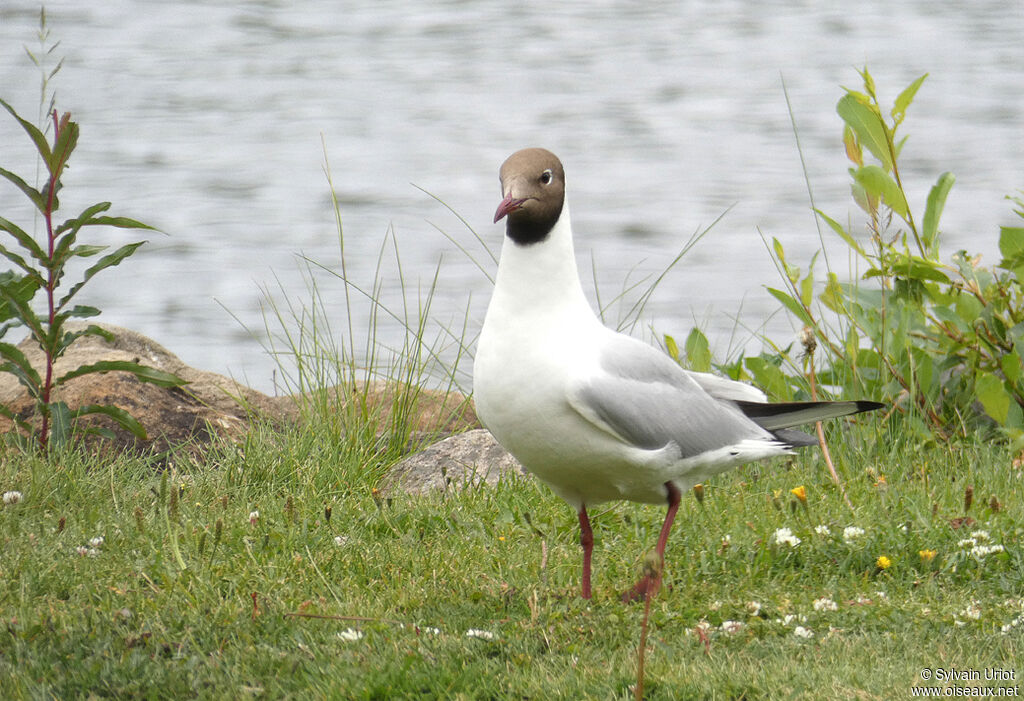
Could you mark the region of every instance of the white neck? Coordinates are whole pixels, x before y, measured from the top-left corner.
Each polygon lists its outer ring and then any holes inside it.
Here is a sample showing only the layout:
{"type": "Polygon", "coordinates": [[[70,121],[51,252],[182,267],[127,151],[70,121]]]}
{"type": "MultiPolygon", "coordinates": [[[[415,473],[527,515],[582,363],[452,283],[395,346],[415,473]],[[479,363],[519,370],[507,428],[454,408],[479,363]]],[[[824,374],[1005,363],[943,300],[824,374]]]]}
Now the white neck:
{"type": "Polygon", "coordinates": [[[503,243],[491,308],[515,309],[515,315],[527,315],[535,311],[550,314],[558,309],[578,313],[583,308],[593,317],[593,312],[583,292],[578,273],[574,252],[568,202],[563,205],[560,217],[545,240],[527,245],[517,244],[506,236],[503,243]]]}

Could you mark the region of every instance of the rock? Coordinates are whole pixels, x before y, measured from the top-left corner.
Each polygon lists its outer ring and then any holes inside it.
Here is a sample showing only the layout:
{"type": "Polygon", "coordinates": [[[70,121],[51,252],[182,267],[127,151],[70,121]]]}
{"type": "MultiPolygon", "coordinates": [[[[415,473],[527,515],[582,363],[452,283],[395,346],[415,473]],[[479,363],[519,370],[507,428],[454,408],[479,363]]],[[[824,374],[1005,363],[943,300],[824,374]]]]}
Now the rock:
{"type": "Polygon", "coordinates": [[[397,463],[382,480],[381,491],[387,497],[401,491],[413,494],[420,494],[436,489],[444,490],[483,483],[493,485],[508,474],[520,477],[528,473],[515,458],[501,447],[487,429],[476,429],[448,437],[397,463]]]}
{"type": "MultiPolygon", "coordinates": [[[[110,325],[100,325],[114,336],[113,343],[93,334],[78,338],[55,364],[53,376],[57,377],[75,368],[105,360],[127,360],[175,374],[187,382],[186,386],[168,388],[141,381],[129,372],[93,373],[74,378],[55,390],[52,399],[66,402],[71,409],[90,404],[113,405],[128,412],[142,424],[148,434],[145,440],[138,439],[107,417],[93,416],[82,418],[83,425],[108,428],[116,434],[115,447],[142,453],[161,452],[187,443],[192,453],[201,452],[216,436],[237,439],[248,430],[252,418],[257,415],[275,421],[294,421],[298,415],[296,403],[289,398],[272,398],[221,375],[189,367],[173,354],[147,337],[130,330],[110,325]]],[[[17,417],[39,427],[34,403],[23,386],[8,372],[0,375],[0,402],[12,410],[17,417]]],[[[44,353],[30,337],[17,346],[41,375],[44,365],[44,353]]],[[[12,430],[11,421],[0,417],[0,432],[12,430]]],[[[84,324],[68,323],[64,328],[70,332],[83,328],[84,324]]],[[[99,445],[96,439],[89,439],[90,445],[99,445]]]]}
{"type": "MultiPolygon", "coordinates": [[[[185,386],[168,388],[140,381],[129,372],[93,373],[74,378],[57,389],[52,399],[66,402],[72,410],[90,404],[112,405],[131,413],[146,429],[147,439],[138,439],[105,416],[83,417],[83,425],[110,428],[116,436],[113,444],[89,437],[89,446],[148,454],[183,448],[199,460],[214,439],[239,440],[257,419],[281,426],[301,421],[304,406],[316,401],[312,396],[271,397],[219,374],[192,368],[156,342],[134,331],[111,325],[99,325],[114,336],[113,343],[94,335],[79,337],[55,364],[55,378],[70,370],[104,360],[128,360],[169,372],[187,381],[185,386]]],[[[387,430],[396,410],[406,411],[412,431],[426,435],[450,432],[478,425],[471,403],[458,392],[402,391],[382,382],[354,388],[319,390],[339,414],[345,406],[357,406],[362,416],[375,418],[379,434],[387,430]]],[[[38,429],[39,421],[33,401],[11,373],[0,373],[0,403],[38,429]]],[[[17,346],[41,374],[44,360],[40,347],[28,337],[17,346]]],[[[12,430],[12,421],[0,416],[0,433],[12,430]]],[[[64,326],[68,332],[83,328],[83,324],[69,323],[64,326]]]]}

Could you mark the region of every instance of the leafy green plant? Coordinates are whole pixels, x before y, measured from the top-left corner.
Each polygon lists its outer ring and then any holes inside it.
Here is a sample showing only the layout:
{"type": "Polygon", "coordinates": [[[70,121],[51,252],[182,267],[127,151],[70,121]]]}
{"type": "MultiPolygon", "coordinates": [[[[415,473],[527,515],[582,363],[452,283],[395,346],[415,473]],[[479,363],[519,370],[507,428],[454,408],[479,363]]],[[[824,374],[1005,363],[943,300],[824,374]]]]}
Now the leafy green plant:
{"type": "MultiPolygon", "coordinates": [[[[13,327],[24,326],[42,351],[45,359],[41,374],[16,345],[0,341],[0,371],[12,373],[32,396],[42,424],[36,429],[2,405],[0,411],[36,440],[41,448],[65,443],[71,434],[75,421],[84,416],[102,414],[142,439],[146,431],[128,412],[111,405],[87,405],[74,409],[54,398],[54,391],[72,379],[92,373],[123,371],[133,373],[139,380],[167,386],[181,385],[183,381],[175,375],[130,361],[104,361],[79,367],[55,376],[55,364],[77,338],[88,334],[112,340],[111,333],[93,324],[70,332],[65,327],[68,320],[95,317],[101,312],[96,307],[72,303],[85,284],[103,270],[118,265],[135,252],[145,241],[130,242],[103,256],[85,270],[80,280],[68,288],[63,283],[68,263],[75,258],[91,258],[107,250],[107,246],[78,243],[83,228],[97,226],[136,229],[153,228],[132,219],[104,215],[112,205],[106,201],[87,207],[79,215],[61,222],[55,221],[62,178],[79,137],[79,126],[66,114],[52,113],[53,142],[52,146],[40,129],[20,117],[6,101],[0,100],[0,105],[16,119],[33,142],[46,172],[44,186],[39,190],[11,171],[0,167],[0,175],[17,187],[41,213],[46,233],[42,245],[22,227],[0,216],[0,230],[7,233],[22,252],[0,244],[0,253],[17,268],[0,275],[0,338],[13,327]],[[44,299],[44,311],[36,313],[31,302],[41,292],[44,299]]],[[[93,427],[87,430],[109,436],[109,431],[93,427]]]]}
{"type": "MultiPolygon", "coordinates": [[[[786,283],[784,289],[769,288],[769,292],[810,331],[827,359],[815,378],[822,384],[841,388],[844,394],[863,394],[892,402],[918,436],[946,438],[993,426],[1017,443],[1024,443],[1024,368],[1017,345],[1024,334],[1024,227],[1001,227],[999,246],[1003,259],[992,268],[979,265],[980,258],[960,249],[945,263],[940,252],[941,231],[938,222],[955,179],[951,173],[941,173],[929,192],[922,217],[918,218],[905,190],[898,162],[907,137],[899,134],[908,109],[927,76],[921,76],[900,93],[886,114],[869,71],[862,71],[863,91],[847,89],[836,108],[844,123],[843,142],[849,161],[853,201],[867,214],[866,236],[817,209],[820,220],[847,246],[853,270],[863,270],[859,280],[845,282],[829,267],[823,289],[815,295],[815,255],[805,273],[788,261],[781,242],[773,240],[770,252],[786,283]]],[[[1016,198],[1017,214],[1024,218],[1024,202],[1016,198]]]]}
{"type": "MultiPolygon", "coordinates": [[[[65,326],[69,320],[96,317],[101,311],[93,306],[72,304],[84,285],[102,270],[118,265],[135,252],[145,241],[129,243],[103,256],[85,270],[80,280],[69,287],[63,283],[68,264],[75,258],[89,259],[105,251],[107,246],[78,243],[79,234],[87,227],[104,226],[131,229],[153,229],[133,219],[105,215],[112,205],[108,201],[95,204],[63,222],[55,221],[63,175],[79,139],[79,126],[66,113],[60,116],[49,100],[47,120],[52,120],[52,145],[41,129],[19,116],[11,105],[0,99],[0,104],[31,138],[44,171],[43,186],[38,189],[10,170],[0,167],[0,175],[24,194],[42,217],[45,230],[42,245],[22,227],[0,216],[0,230],[8,235],[16,247],[0,244],[0,254],[14,265],[14,269],[0,273],[0,339],[14,327],[25,327],[45,357],[41,374],[16,345],[0,341],[0,371],[12,373],[29,392],[41,421],[37,429],[7,407],[0,405],[0,413],[11,420],[43,448],[64,444],[70,437],[76,420],[88,415],[105,415],[138,437],[145,438],[145,430],[128,412],[111,405],[88,405],[73,409],[55,398],[55,391],[72,379],[92,373],[126,370],[142,381],[168,386],[182,385],[184,381],[172,374],[129,361],[100,361],[55,375],[55,364],[77,338],[88,334],[112,340],[111,333],[93,324],[70,331],[65,326]],[[33,300],[41,293],[44,299],[42,312],[33,309],[33,300]]],[[[47,72],[40,58],[29,52],[30,57],[43,72],[42,104],[47,104],[47,84],[61,66],[47,72]]],[[[48,34],[42,13],[40,39],[43,45],[48,34]]],[[[88,432],[110,435],[106,429],[91,427],[88,432]]],[[[41,54],[51,53],[55,45],[41,54]]]]}

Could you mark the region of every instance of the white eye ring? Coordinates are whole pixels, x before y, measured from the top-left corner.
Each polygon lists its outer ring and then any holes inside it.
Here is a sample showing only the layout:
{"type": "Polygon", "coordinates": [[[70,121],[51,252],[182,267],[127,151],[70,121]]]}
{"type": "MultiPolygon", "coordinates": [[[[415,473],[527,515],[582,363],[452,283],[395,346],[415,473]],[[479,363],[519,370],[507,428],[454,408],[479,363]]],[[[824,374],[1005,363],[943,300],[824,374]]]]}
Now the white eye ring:
{"type": "Polygon", "coordinates": [[[553,179],[553,175],[552,170],[548,169],[542,173],[540,180],[542,184],[546,185],[551,183],[553,179]]]}

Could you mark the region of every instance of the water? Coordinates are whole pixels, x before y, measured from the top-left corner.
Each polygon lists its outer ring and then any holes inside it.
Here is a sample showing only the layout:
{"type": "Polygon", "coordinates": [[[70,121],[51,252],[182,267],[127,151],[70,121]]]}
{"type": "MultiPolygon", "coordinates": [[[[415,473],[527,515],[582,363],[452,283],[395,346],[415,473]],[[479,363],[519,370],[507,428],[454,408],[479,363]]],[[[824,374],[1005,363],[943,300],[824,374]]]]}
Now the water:
{"type": "MultiPolygon", "coordinates": [[[[65,184],[64,215],[99,200],[162,229],[134,258],[90,282],[81,299],[105,310],[100,319],[148,334],[194,366],[231,375],[270,392],[275,364],[245,327],[262,332],[264,288],[297,301],[308,298],[296,254],[338,267],[338,243],[323,162],[327,154],[341,205],[350,278],[370,285],[384,235],[393,229],[407,286],[428,286],[440,255],[445,257],[433,311],[458,324],[470,298],[469,335],[481,324],[491,283],[437,228],[447,231],[493,272],[494,265],[454,215],[414,185],[440,197],[497,250],[503,228],[489,223],[499,198],[497,167],[517,147],[541,144],[560,154],[567,168],[581,269],[596,267],[603,301],[613,297],[625,281],[659,270],[691,234],[732,209],[662,285],[645,312],[644,323],[682,338],[695,322],[709,331],[719,355],[741,343],[777,308],[762,287],[780,284],[757,231],[782,239],[792,260],[805,262],[819,242],[781,84],[785,79],[817,205],[835,218],[861,220],[851,202],[835,107],[842,85],[860,87],[855,68],[868,64],[887,102],[922,72],[931,74],[910,110],[902,176],[920,213],[929,187],[944,169],[958,175],[942,220],[947,253],[963,247],[996,261],[998,225],[1016,223],[1005,195],[1023,187],[1024,13],[1014,1],[977,2],[940,10],[928,2],[798,3],[649,3],[624,10],[615,2],[439,2],[420,7],[404,2],[59,1],[46,3],[49,24],[66,62],[55,83],[59,109],[71,111],[83,129],[65,184]]],[[[38,111],[38,74],[22,47],[35,48],[39,5],[23,0],[0,3],[0,95],[29,118],[38,111]]],[[[0,165],[31,176],[31,147],[13,120],[0,113],[0,165]]],[[[344,332],[343,293],[338,281],[319,274],[320,292],[344,332]]],[[[0,214],[31,222],[14,189],[0,183],[0,214]]],[[[793,329],[780,313],[767,326],[773,338],[785,343],[793,329]]],[[[383,295],[397,301],[401,284],[393,265],[387,265],[383,295]]],[[[125,242],[135,232],[94,232],[105,243],[125,242]]],[[[381,336],[397,338],[393,324],[381,336]]]]}

